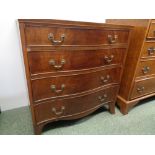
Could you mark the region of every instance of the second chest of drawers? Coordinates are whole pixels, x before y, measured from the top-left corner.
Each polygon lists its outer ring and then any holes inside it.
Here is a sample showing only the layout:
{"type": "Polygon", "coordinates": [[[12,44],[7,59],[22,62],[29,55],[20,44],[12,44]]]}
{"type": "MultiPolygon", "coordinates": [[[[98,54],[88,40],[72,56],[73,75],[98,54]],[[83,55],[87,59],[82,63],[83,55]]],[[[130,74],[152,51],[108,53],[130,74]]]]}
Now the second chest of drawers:
{"type": "Polygon", "coordinates": [[[144,99],[155,95],[155,42],[155,20],[147,19],[126,19],[118,20],[120,19],[116,20],[107,20],[108,23],[121,24],[126,25],[130,25],[134,26],[134,29],[132,34],[127,57],[121,85],[120,90],[118,97],[118,103],[123,114],[127,114],[130,109],[140,101],[144,99]]]}

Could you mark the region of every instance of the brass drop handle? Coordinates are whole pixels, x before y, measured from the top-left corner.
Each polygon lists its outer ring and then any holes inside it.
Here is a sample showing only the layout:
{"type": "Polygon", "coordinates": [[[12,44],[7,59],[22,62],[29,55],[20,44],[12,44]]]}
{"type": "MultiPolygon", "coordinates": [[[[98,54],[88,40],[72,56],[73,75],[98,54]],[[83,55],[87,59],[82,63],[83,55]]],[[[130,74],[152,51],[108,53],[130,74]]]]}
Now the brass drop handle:
{"type": "Polygon", "coordinates": [[[63,84],[62,83],[61,88],[60,90],[57,90],[55,85],[52,85],[50,86],[52,91],[53,91],[53,92],[58,94],[63,92],[65,88],[65,84],[63,84]]]}
{"type": "Polygon", "coordinates": [[[139,87],[137,88],[137,92],[142,93],[143,92],[145,88],[142,86],[143,87],[139,87]]]}
{"type": "Polygon", "coordinates": [[[60,65],[56,65],[56,63],[54,59],[51,59],[49,62],[50,66],[51,65],[57,70],[62,68],[66,62],[66,60],[64,59],[62,59],[60,65]]]}
{"type": "Polygon", "coordinates": [[[118,36],[119,35],[114,35],[114,38],[112,35],[108,35],[108,42],[111,44],[113,44],[117,42],[118,36]]]}
{"type": "Polygon", "coordinates": [[[60,111],[57,111],[56,108],[54,108],[53,106],[52,111],[55,115],[59,116],[63,114],[65,109],[65,106],[62,106],[60,111]]]}
{"type": "Polygon", "coordinates": [[[149,72],[150,68],[151,67],[146,66],[144,67],[143,67],[142,71],[145,75],[146,74],[149,72]]]}
{"type": "Polygon", "coordinates": [[[148,47],[148,55],[154,55],[155,52],[155,48],[154,47],[150,47],[149,49],[148,47]]]}
{"type": "Polygon", "coordinates": [[[114,55],[110,55],[112,56],[105,56],[104,59],[106,62],[107,63],[111,63],[114,57],[114,55]]]}
{"type": "Polygon", "coordinates": [[[102,95],[104,96],[98,96],[98,98],[100,102],[104,102],[107,97],[107,94],[102,95]]]}
{"type": "Polygon", "coordinates": [[[101,76],[101,81],[104,83],[108,82],[110,78],[110,75],[105,75],[107,76],[101,76]]]}
{"type": "Polygon", "coordinates": [[[59,45],[57,44],[62,44],[64,42],[65,36],[63,33],[60,37],[60,40],[55,40],[54,37],[53,33],[49,33],[48,35],[48,39],[54,44],[59,45]]]}

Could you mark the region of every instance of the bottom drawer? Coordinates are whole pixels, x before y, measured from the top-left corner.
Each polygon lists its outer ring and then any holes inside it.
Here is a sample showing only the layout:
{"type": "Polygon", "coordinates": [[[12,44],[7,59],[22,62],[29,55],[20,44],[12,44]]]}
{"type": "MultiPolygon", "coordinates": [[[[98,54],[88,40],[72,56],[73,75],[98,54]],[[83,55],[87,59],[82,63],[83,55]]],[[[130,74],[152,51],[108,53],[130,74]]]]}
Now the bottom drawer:
{"type": "Polygon", "coordinates": [[[131,100],[132,99],[146,95],[151,93],[155,92],[155,77],[151,77],[153,78],[149,78],[149,79],[147,78],[143,80],[135,82],[131,96],[131,100]]]}
{"type": "Polygon", "coordinates": [[[81,113],[87,112],[87,111],[96,107],[98,107],[103,104],[114,100],[116,96],[116,94],[118,90],[118,86],[113,86],[115,87],[105,88],[92,93],[88,93],[83,95],[78,96],[78,97],[62,99],[59,99],[38,104],[34,106],[34,111],[37,123],[38,124],[45,122],[50,120],[61,119],[68,117],[69,117],[80,114],[81,113]]]}

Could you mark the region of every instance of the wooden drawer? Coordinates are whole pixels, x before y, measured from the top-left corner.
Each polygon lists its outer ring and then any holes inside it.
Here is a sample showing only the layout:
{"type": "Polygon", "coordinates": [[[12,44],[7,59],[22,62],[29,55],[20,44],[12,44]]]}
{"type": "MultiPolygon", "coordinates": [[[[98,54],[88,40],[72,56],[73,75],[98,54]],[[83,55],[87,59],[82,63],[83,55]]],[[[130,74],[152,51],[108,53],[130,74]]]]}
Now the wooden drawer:
{"type": "Polygon", "coordinates": [[[147,78],[140,81],[135,82],[131,96],[131,100],[132,99],[146,95],[151,93],[155,92],[155,77],[151,77],[153,78],[147,78]]]}
{"type": "Polygon", "coordinates": [[[152,20],[148,31],[147,38],[154,39],[155,39],[155,20],[152,20]]]}
{"type": "Polygon", "coordinates": [[[137,72],[136,73],[136,77],[142,76],[155,74],[155,59],[153,60],[146,60],[140,61],[139,65],[138,66],[137,72]]]}
{"type": "Polygon", "coordinates": [[[61,119],[65,119],[65,118],[81,114],[86,112],[92,109],[96,109],[104,104],[112,101],[115,100],[116,94],[118,90],[118,87],[115,86],[115,87],[106,88],[93,93],[84,94],[74,98],[58,99],[54,101],[50,101],[35,105],[34,111],[37,123],[42,123],[50,120],[61,119]]]}
{"type": "Polygon", "coordinates": [[[63,71],[71,71],[76,70],[87,69],[97,67],[114,64],[122,64],[122,62],[124,59],[125,49],[107,49],[103,50],[93,50],[87,51],[89,50],[82,51],[84,50],[78,51],[68,51],[64,50],[64,51],[38,52],[30,52],[28,55],[29,61],[30,71],[32,75],[34,74],[54,72],[63,71]]]}
{"type": "Polygon", "coordinates": [[[46,26],[46,25],[43,27],[36,25],[27,25],[25,28],[26,37],[26,41],[27,45],[41,45],[45,46],[48,45],[55,46],[62,45],[60,46],[67,45],[92,45],[90,46],[97,45],[105,44],[120,43],[127,43],[128,41],[128,37],[129,31],[127,30],[113,30],[108,29],[108,30],[102,28],[84,27],[59,25],[55,26],[54,25],[46,26]]]}
{"type": "Polygon", "coordinates": [[[32,80],[32,84],[33,98],[36,102],[47,99],[52,98],[60,97],[73,94],[80,93],[84,91],[86,91],[111,83],[119,83],[120,79],[120,68],[115,68],[111,69],[108,69],[99,71],[80,73],[82,74],[56,76],[39,79],[32,80]]]}
{"type": "Polygon", "coordinates": [[[155,57],[155,42],[145,42],[142,50],[142,56],[141,54],[142,58],[151,57],[155,57]]]}

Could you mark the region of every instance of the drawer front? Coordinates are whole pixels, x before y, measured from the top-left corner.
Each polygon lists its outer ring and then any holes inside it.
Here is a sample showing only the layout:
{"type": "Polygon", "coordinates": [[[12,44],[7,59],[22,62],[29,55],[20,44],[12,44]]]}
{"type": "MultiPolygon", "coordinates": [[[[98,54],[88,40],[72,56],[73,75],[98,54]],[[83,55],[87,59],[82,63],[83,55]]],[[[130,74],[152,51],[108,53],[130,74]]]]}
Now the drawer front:
{"type": "Polygon", "coordinates": [[[26,36],[26,41],[27,45],[45,45],[43,46],[49,45],[53,46],[64,45],[99,45],[104,44],[123,43],[127,43],[128,41],[129,30],[108,30],[91,28],[77,27],[68,27],[62,26],[56,25],[58,26],[51,26],[47,27],[47,26],[42,27],[36,26],[28,26],[25,28],[26,36]]]}
{"type": "Polygon", "coordinates": [[[146,95],[151,93],[155,92],[155,76],[154,78],[146,79],[141,81],[135,82],[133,90],[131,95],[131,99],[132,99],[146,95]]]}
{"type": "Polygon", "coordinates": [[[114,64],[122,64],[122,62],[124,59],[125,49],[106,49],[104,50],[93,50],[87,51],[89,50],[81,51],[75,50],[77,51],[61,51],[41,52],[32,52],[28,53],[29,62],[30,70],[31,74],[47,73],[51,72],[66,71],[76,70],[87,69],[97,67],[114,64]]]}
{"type": "Polygon", "coordinates": [[[39,104],[35,106],[34,111],[36,119],[37,122],[40,123],[50,120],[57,119],[62,119],[66,117],[70,117],[74,115],[80,114],[80,113],[88,111],[96,107],[102,106],[105,103],[115,100],[116,95],[118,90],[118,87],[114,86],[116,87],[107,88],[90,94],[82,95],[78,97],[65,99],[60,99],[53,101],[46,102],[39,104]]]}
{"type": "Polygon", "coordinates": [[[32,80],[32,84],[33,98],[35,102],[51,98],[54,98],[62,96],[74,94],[84,92],[82,91],[86,91],[111,83],[119,83],[120,79],[120,74],[121,68],[114,68],[112,69],[108,69],[94,72],[82,73],[77,75],[73,75],[59,76],[32,80]]]}
{"type": "Polygon", "coordinates": [[[154,21],[153,19],[151,23],[148,31],[147,38],[150,38],[151,40],[151,38],[154,39],[155,39],[155,19],[154,21]]]}
{"type": "Polygon", "coordinates": [[[142,50],[142,57],[145,57],[143,58],[148,57],[148,58],[151,57],[155,57],[155,42],[150,43],[152,42],[145,42],[142,50]]]}
{"type": "Polygon", "coordinates": [[[149,60],[145,61],[142,61],[139,63],[136,75],[136,77],[142,76],[155,74],[155,60],[149,60]]]}

